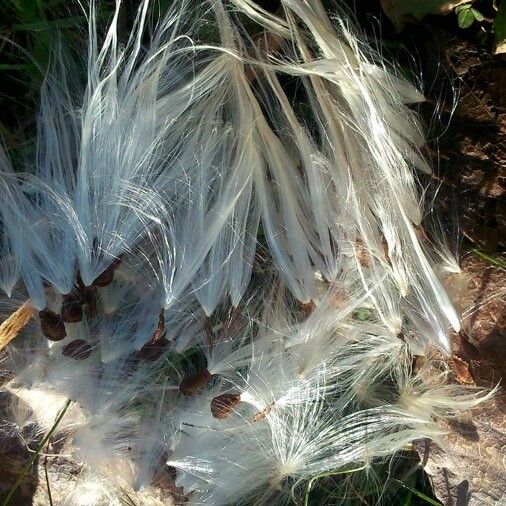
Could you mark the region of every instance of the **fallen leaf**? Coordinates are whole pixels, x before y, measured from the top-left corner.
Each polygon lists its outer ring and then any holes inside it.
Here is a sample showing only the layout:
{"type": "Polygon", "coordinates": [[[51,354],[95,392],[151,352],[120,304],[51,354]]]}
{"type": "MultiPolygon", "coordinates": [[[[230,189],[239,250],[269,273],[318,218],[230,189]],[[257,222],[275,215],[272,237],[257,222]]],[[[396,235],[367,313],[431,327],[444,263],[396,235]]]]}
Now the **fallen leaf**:
{"type": "Polygon", "coordinates": [[[450,13],[458,6],[463,4],[470,3],[470,0],[414,0],[410,1],[402,0],[380,0],[383,11],[392,22],[399,32],[411,18],[419,21],[424,18],[427,14],[435,14],[444,15],[450,13]]]}
{"type": "MultiPolygon", "coordinates": [[[[467,256],[462,262],[462,268],[464,281],[458,303],[462,312],[462,330],[468,341],[479,353],[481,359],[471,361],[471,372],[477,383],[485,384],[487,381],[491,386],[506,377],[506,269],[490,264],[487,260],[473,254],[467,256]]],[[[464,355],[460,357],[469,362],[464,355]]]]}
{"type": "Polygon", "coordinates": [[[495,506],[506,503],[506,494],[505,465],[503,461],[506,444],[506,418],[503,413],[505,396],[487,402],[474,411],[471,419],[464,421],[454,421],[448,424],[445,442],[448,447],[444,450],[429,441],[420,443],[416,446],[425,471],[431,478],[434,493],[444,506],[495,506]]]}
{"type": "Polygon", "coordinates": [[[450,358],[450,367],[452,371],[456,381],[460,384],[465,385],[474,385],[475,383],[473,377],[471,376],[469,364],[466,361],[455,355],[450,358]]]}
{"type": "MultiPolygon", "coordinates": [[[[506,448],[506,391],[501,387],[492,399],[483,403],[469,414],[466,419],[451,420],[447,425],[444,450],[429,442],[418,443],[417,448],[426,473],[430,476],[435,496],[446,506],[494,506],[506,503],[506,462],[504,457],[506,448]]],[[[453,336],[452,348],[453,354],[449,361],[449,365],[457,381],[462,384],[476,385],[489,388],[496,386],[505,375],[506,347],[504,336],[506,305],[505,299],[506,273],[503,268],[488,263],[485,259],[473,254],[463,260],[458,289],[449,290],[456,305],[462,313],[462,332],[453,336]]]]}

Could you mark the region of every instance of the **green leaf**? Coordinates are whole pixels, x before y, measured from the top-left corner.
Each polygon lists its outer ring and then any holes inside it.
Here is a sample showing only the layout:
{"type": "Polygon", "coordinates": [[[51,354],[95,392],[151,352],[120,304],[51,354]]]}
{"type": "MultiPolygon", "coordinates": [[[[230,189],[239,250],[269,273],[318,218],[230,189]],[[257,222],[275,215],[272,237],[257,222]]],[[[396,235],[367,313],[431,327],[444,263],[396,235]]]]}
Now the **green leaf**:
{"type": "Polygon", "coordinates": [[[455,13],[458,14],[462,11],[464,10],[468,10],[471,6],[470,7],[470,3],[466,3],[462,5],[458,5],[455,9],[455,13]]]}
{"type": "Polygon", "coordinates": [[[476,21],[480,22],[484,21],[485,18],[483,14],[480,13],[480,12],[473,8],[471,8],[471,10],[473,14],[476,21]]]}
{"type": "Polygon", "coordinates": [[[20,15],[27,19],[33,19],[38,10],[37,0],[11,0],[11,2],[17,10],[20,15]]]}
{"type": "Polygon", "coordinates": [[[28,23],[18,24],[12,25],[12,31],[28,31],[35,32],[44,31],[52,29],[73,28],[77,26],[86,22],[86,18],[83,16],[74,16],[66,18],[57,19],[50,21],[36,21],[28,23]]]}
{"type": "Polygon", "coordinates": [[[455,8],[455,12],[457,16],[459,27],[463,29],[469,28],[475,21],[482,22],[485,18],[482,13],[477,10],[473,8],[471,3],[465,3],[467,4],[460,5],[455,8]]]}
{"type": "Polygon", "coordinates": [[[466,29],[472,26],[475,20],[475,16],[472,10],[468,5],[467,8],[463,8],[458,10],[457,15],[458,24],[461,29],[466,29]]]}
{"type": "Polygon", "coordinates": [[[398,30],[401,30],[409,19],[422,20],[428,14],[432,14],[443,15],[451,13],[462,4],[468,6],[472,0],[380,0],[383,10],[393,23],[398,30]]]}

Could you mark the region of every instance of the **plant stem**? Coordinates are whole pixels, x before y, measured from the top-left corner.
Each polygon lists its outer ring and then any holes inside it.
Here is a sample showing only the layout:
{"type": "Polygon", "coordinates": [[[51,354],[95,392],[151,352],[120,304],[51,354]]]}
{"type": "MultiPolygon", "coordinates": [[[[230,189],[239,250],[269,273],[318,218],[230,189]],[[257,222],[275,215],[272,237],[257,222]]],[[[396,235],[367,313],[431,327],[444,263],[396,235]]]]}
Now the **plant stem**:
{"type": "Polygon", "coordinates": [[[25,465],[22,470],[18,478],[14,484],[10,489],[6,497],[2,500],[1,506],[8,506],[14,494],[37,458],[42,450],[44,446],[48,441],[54,432],[61,421],[67,410],[71,402],[70,398],[58,415],[53,425],[47,434],[42,441],[37,447],[35,452],[25,465]]]}

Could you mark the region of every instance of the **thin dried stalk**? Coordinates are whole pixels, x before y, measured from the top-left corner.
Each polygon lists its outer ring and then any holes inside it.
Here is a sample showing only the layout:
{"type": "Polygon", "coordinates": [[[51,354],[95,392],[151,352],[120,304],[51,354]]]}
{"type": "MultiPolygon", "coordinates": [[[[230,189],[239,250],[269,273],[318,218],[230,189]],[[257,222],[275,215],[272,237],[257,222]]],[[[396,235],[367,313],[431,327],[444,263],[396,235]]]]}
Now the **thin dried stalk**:
{"type": "Polygon", "coordinates": [[[0,351],[11,342],[21,331],[27,324],[33,316],[35,311],[28,300],[18,309],[7,318],[0,326],[0,351]]]}

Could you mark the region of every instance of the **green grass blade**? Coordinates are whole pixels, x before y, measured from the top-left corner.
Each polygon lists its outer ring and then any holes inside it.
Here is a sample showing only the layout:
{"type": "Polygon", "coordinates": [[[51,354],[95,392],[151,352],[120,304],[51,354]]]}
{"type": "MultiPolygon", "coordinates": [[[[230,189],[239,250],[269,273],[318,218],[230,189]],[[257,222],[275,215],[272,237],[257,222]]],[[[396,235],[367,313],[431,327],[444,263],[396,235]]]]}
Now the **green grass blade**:
{"type": "Polygon", "coordinates": [[[475,250],[472,250],[476,255],[485,260],[491,264],[498,267],[505,268],[506,268],[506,260],[505,260],[499,256],[494,255],[482,250],[477,249],[473,249],[475,250]]]}
{"type": "Polygon", "coordinates": [[[34,66],[31,64],[0,64],[0,70],[4,70],[8,71],[15,70],[25,70],[32,69],[34,66]]]}
{"type": "Polygon", "coordinates": [[[61,19],[57,19],[50,21],[37,21],[12,25],[12,31],[16,32],[23,31],[28,31],[35,32],[58,28],[72,28],[87,21],[84,16],[72,16],[70,17],[61,19]]]}
{"type": "MultiPolygon", "coordinates": [[[[71,16],[64,18],[49,20],[41,20],[23,23],[14,24],[9,28],[14,32],[21,32],[25,31],[32,32],[38,32],[57,29],[68,28],[73,28],[87,23],[87,18],[83,15],[77,15],[75,16],[71,16]]],[[[110,17],[110,12],[104,10],[97,12],[97,20],[102,20],[110,17]]]]}
{"type": "Polygon", "coordinates": [[[432,506],[442,506],[442,503],[428,496],[415,488],[408,485],[399,480],[393,480],[398,483],[405,489],[411,492],[412,494],[426,503],[432,506]]]}
{"type": "Polygon", "coordinates": [[[365,466],[360,466],[362,467],[340,471],[325,473],[315,476],[309,480],[306,488],[304,500],[304,506],[308,506],[310,493],[313,487],[313,484],[318,480],[323,478],[342,475],[349,474],[356,472],[363,471],[365,468],[365,466]]]}
{"type": "MultiPolygon", "coordinates": [[[[47,457],[46,455],[44,462],[44,471],[46,484],[47,488],[49,504],[51,506],[53,506],[52,496],[51,491],[47,466],[47,457]]],[[[49,441],[48,443],[48,448],[49,446],[49,441]]]]}
{"type": "Polygon", "coordinates": [[[71,402],[70,398],[58,415],[53,425],[47,434],[42,441],[37,447],[32,457],[28,461],[23,468],[18,478],[14,484],[10,489],[8,493],[1,503],[1,506],[8,506],[14,494],[20,485],[26,475],[41,452],[43,448],[49,440],[55,431],[61,421],[67,410],[71,402]]]}
{"type": "Polygon", "coordinates": [[[403,502],[403,506],[411,506],[412,502],[412,498],[413,494],[412,490],[408,490],[408,493],[405,498],[403,502]]]}

